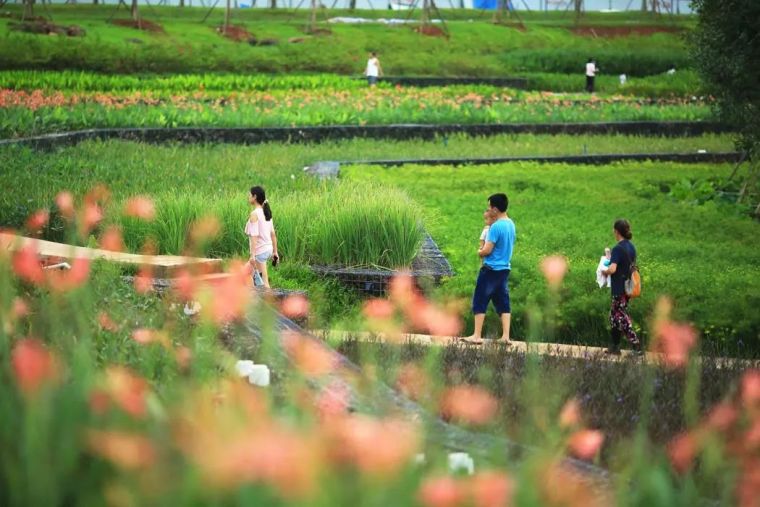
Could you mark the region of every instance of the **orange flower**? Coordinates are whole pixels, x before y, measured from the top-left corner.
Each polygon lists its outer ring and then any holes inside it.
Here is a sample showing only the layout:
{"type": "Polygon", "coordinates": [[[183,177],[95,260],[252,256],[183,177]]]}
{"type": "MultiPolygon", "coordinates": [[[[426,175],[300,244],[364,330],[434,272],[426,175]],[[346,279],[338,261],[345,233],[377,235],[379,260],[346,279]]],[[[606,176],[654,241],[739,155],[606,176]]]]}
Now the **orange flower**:
{"type": "Polygon", "coordinates": [[[169,340],[166,333],[149,329],[141,328],[133,331],[132,335],[132,339],[136,342],[142,345],[147,345],[153,343],[159,343],[168,348],[169,346],[169,340]]]}
{"type": "Polygon", "coordinates": [[[675,470],[680,473],[685,473],[691,466],[700,448],[700,444],[695,433],[682,433],[673,439],[667,446],[667,453],[670,459],[672,465],[675,470]]]}
{"type": "Polygon", "coordinates": [[[411,363],[407,363],[401,367],[396,379],[396,385],[400,392],[411,399],[417,401],[428,395],[431,391],[431,387],[430,382],[425,372],[415,364],[411,363]]]}
{"type": "Polygon", "coordinates": [[[707,418],[706,424],[708,428],[719,431],[726,431],[738,418],[739,414],[735,407],[729,403],[723,402],[712,408],[707,418]]]}
{"type": "Polygon", "coordinates": [[[81,227],[82,229],[81,233],[83,237],[86,237],[89,233],[103,218],[103,213],[101,208],[97,203],[87,201],[84,205],[81,218],[81,227]]]}
{"type": "Polygon", "coordinates": [[[105,250],[121,252],[125,250],[120,227],[111,225],[107,228],[102,235],[100,241],[100,248],[105,250]]]}
{"type": "Polygon", "coordinates": [[[451,477],[444,476],[438,477],[428,477],[422,483],[418,492],[417,496],[421,504],[427,507],[454,507],[463,503],[465,495],[460,483],[451,477]]]}
{"type": "Polygon", "coordinates": [[[144,294],[150,292],[153,288],[152,268],[148,265],[140,267],[138,272],[134,279],[134,286],[137,293],[144,294]]]}
{"type": "Polygon", "coordinates": [[[184,346],[179,346],[175,351],[175,359],[178,365],[181,370],[185,370],[189,367],[192,360],[192,351],[188,347],[184,346]]]}
{"type": "Polygon", "coordinates": [[[100,327],[102,329],[109,332],[115,332],[119,330],[119,327],[111,318],[106,312],[100,312],[98,316],[98,324],[100,327]]]}
{"type": "Polygon", "coordinates": [[[56,205],[59,211],[63,217],[69,220],[73,219],[75,211],[74,204],[74,200],[73,196],[70,192],[66,191],[62,191],[57,194],[55,199],[56,205]]]}
{"type": "Polygon", "coordinates": [[[196,281],[194,278],[186,269],[182,269],[173,280],[173,288],[182,301],[192,301],[194,297],[196,289],[196,281]]]}
{"type": "Polygon", "coordinates": [[[441,411],[447,417],[456,421],[477,425],[482,425],[490,423],[496,414],[498,408],[498,404],[495,398],[488,392],[482,388],[474,386],[458,386],[450,389],[445,393],[441,403],[441,411]]]}
{"type": "Polygon", "coordinates": [[[654,347],[655,351],[663,354],[665,362],[668,366],[675,368],[679,368],[687,365],[690,350],[696,345],[697,337],[697,333],[691,325],[687,324],[679,324],[667,321],[660,321],[655,326],[655,334],[654,347]]]}
{"type": "Polygon", "coordinates": [[[148,385],[146,380],[133,374],[131,371],[124,367],[118,366],[111,366],[106,369],[105,376],[106,391],[116,404],[125,412],[135,418],[142,418],[146,416],[147,412],[147,408],[146,397],[148,393],[148,385]]]}
{"type": "Polygon", "coordinates": [[[741,393],[742,401],[745,407],[750,408],[754,407],[760,403],[760,370],[755,369],[745,372],[741,381],[741,393]]]}
{"type": "Polygon", "coordinates": [[[392,278],[389,287],[389,293],[392,301],[401,308],[406,307],[411,301],[414,291],[414,285],[411,276],[407,273],[400,272],[392,278]]]}
{"type": "Polygon", "coordinates": [[[355,465],[361,472],[380,478],[387,478],[392,476],[409,464],[419,448],[420,437],[416,427],[412,423],[399,419],[376,419],[369,416],[357,415],[343,418],[335,427],[338,441],[337,445],[342,455],[355,465]]]}
{"type": "Polygon", "coordinates": [[[127,200],[124,209],[124,214],[133,217],[144,220],[150,221],[154,219],[156,214],[155,206],[152,200],[145,196],[136,196],[127,200]]]}
{"type": "Polygon", "coordinates": [[[193,245],[200,245],[215,238],[220,234],[222,227],[218,219],[214,216],[206,216],[194,222],[190,231],[190,240],[193,245]]]}
{"type": "Polygon", "coordinates": [[[581,422],[581,415],[580,404],[576,398],[572,398],[566,402],[561,411],[559,417],[559,424],[561,428],[568,429],[578,426],[581,422]]]}
{"type": "Polygon", "coordinates": [[[472,476],[468,482],[473,505],[476,507],[504,507],[511,504],[514,488],[514,483],[510,477],[504,473],[495,471],[485,471],[472,476]]]}
{"type": "Polygon", "coordinates": [[[303,318],[308,316],[309,312],[309,301],[302,295],[291,295],[284,299],[281,304],[281,311],[283,315],[289,318],[303,318]]]}
{"type": "Polygon", "coordinates": [[[331,419],[346,414],[351,400],[351,392],[347,385],[341,381],[335,380],[321,390],[315,402],[318,414],[324,419],[331,419]]]}
{"type": "Polygon", "coordinates": [[[567,261],[564,256],[556,255],[551,255],[553,256],[544,257],[540,264],[540,268],[550,287],[555,289],[558,288],[561,284],[567,271],[567,261]]]}
{"type": "Polygon", "coordinates": [[[95,390],[90,393],[89,400],[89,405],[91,412],[97,415],[102,415],[109,409],[110,405],[110,399],[109,395],[105,391],[99,390],[95,390]]]}
{"type": "Polygon", "coordinates": [[[26,224],[26,228],[30,231],[34,232],[38,232],[46,226],[48,222],[49,218],[49,211],[46,209],[40,209],[28,217],[26,224]]]}
{"type": "Polygon", "coordinates": [[[151,442],[144,436],[132,433],[117,431],[100,431],[90,430],[87,435],[88,447],[92,453],[111,462],[118,467],[127,470],[136,470],[148,468],[155,462],[156,452],[151,442]]]}
{"type": "Polygon", "coordinates": [[[57,292],[65,292],[82,286],[87,280],[89,276],[90,263],[89,259],[77,258],[72,260],[71,269],[65,270],[52,271],[48,273],[48,281],[51,289],[57,292]]]}
{"type": "Polygon", "coordinates": [[[316,377],[323,376],[333,371],[336,366],[336,356],[322,345],[311,339],[291,331],[286,331],[282,337],[283,346],[294,363],[301,373],[307,376],[316,377]]]}
{"type": "Polygon", "coordinates": [[[249,284],[249,278],[246,272],[246,264],[236,261],[230,268],[228,275],[215,281],[210,287],[210,293],[206,292],[204,295],[206,299],[201,301],[204,316],[214,321],[218,324],[223,324],[243,317],[252,296],[249,284]]]}
{"type": "Polygon", "coordinates": [[[592,460],[598,453],[604,441],[604,435],[601,431],[595,430],[579,430],[572,435],[568,442],[568,447],[571,453],[576,457],[583,460],[592,460]]]}
{"type": "Polygon", "coordinates": [[[23,247],[14,254],[13,261],[13,268],[14,272],[20,279],[33,284],[41,284],[45,277],[34,246],[31,244],[23,247]]]}
{"type": "Polygon", "coordinates": [[[372,298],[364,303],[362,311],[366,317],[372,319],[385,320],[389,319],[393,316],[394,310],[393,304],[387,299],[372,298]]]}
{"type": "Polygon", "coordinates": [[[26,395],[35,395],[44,384],[56,381],[59,375],[59,370],[55,356],[40,342],[35,339],[25,339],[17,342],[12,351],[11,360],[15,377],[20,390],[26,395]]]}

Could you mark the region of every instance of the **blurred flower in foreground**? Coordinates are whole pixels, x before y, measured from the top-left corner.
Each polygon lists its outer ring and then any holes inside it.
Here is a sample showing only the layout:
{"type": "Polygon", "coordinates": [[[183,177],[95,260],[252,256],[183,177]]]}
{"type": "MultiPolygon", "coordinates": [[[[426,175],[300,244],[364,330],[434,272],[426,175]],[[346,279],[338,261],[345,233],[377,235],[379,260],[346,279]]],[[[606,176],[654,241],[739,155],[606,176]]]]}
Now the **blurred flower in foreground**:
{"type": "Polygon", "coordinates": [[[680,473],[685,473],[691,466],[701,446],[699,434],[691,432],[686,432],[675,437],[667,446],[667,452],[674,469],[680,473]]]}
{"type": "Polygon", "coordinates": [[[16,251],[13,257],[13,270],[17,277],[27,282],[34,284],[41,284],[45,277],[34,245],[27,245],[16,251]]]}
{"type": "Polygon", "coordinates": [[[458,422],[462,422],[475,425],[484,425],[492,422],[498,408],[497,400],[487,391],[481,387],[473,386],[457,386],[449,389],[445,392],[441,401],[441,412],[447,418],[458,422]]]}
{"type": "Polygon", "coordinates": [[[133,417],[138,418],[144,418],[147,414],[147,405],[146,400],[149,390],[148,384],[146,380],[134,374],[127,368],[120,366],[111,366],[106,369],[105,374],[104,393],[122,410],[133,417]]]}
{"type": "Polygon", "coordinates": [[[581,415],[580,404],[577,398],[572,398],[566,402],[561,411],[559,417],[559,424],[561,428],[566,429],[572,428],[578,426],[581,422],[581,415]]]}
{"type": "Polygon", "coordinates": [[[429,477],[424,480],[421,485],[417,496],[420,502],[426,507],[454,507],[460,504],[465,498],[464,491],[459,482],[455,478],[448,476],[442,476],[438,477],[429,477]]]}
{"type": "Polygon", "coordinates": [[[333,371],[337,365],[336,362],[336,356],[322,345],[311,339],[291,331],[287,331],[283,333],[282,342],[284,348],[290,357],[297,369],[303,374],[307,376],[317,377],[325,375],[333,371]]]}
{"type": "Polygon", "coordinates": [[[148,221],[153,220],[156,214],[155,206],[152,200],[145,196],[136,196],[127,200],[125,204],[124,211],[125,215],[148,221]]]}
{"type": "Polygon", "coordinates": [[[559,287],[561,284],[567,271],[567,259],[563,256],[555,255],[545,257],[541,260],[540,267],[543,274],[546,279],[549,286],[555,289],[559,287]]]}
{"type": "Polygon", "coordinates": [[[73,195],[67,191],[62,191],[57,194],[55,199],[56,205],[61,215],[65,218],[69,220],[73,219],[75,212],[73,195]]]}
{"type": "Polygon", "coordinates": [[[121,230],[119,226],[112,225],[107,227],[101,236],[99,245],[101,249],[119,252],[126,250],[123,242],[121,230]]]}
{"type": "Polygon", "coordinates": [[[26,225],[27,230],[31,232],[36,233],[40,232],[47,224],[49,219],[49,211],[46,209],[40,209],[35,212],[27,218],[26,225]]]}
{"type": "Polygon", "coordinates": [[[20,390],[26,395],[35,395],[44,384],[56,381],[59,376],[59,368],[55,356],[38,340],[29,338],[18,341],[15,345],[11,354],[11,360],[15,377],[20,390]]]}
{"type": "Polygon", "coordinates": [[[151,442],[143,435],[118,431],[98,431],[92,430],[87,433],[87,441],[91,452],[96,455],[109,461],[118,467],[128,470],[144,469],[152,465],[156,459],[156,452],[151,442]]]}
{"type": "Polygon", "coordinates": [[[510,505],[515,486],[513,481],[506,473],[495,471],[485,471],[474,475],[469,479],[468,483],[470,494],[472,498],[472,504],[476,507],[502,507],[510,505]]]}
{"type": "Polygon", "coordinates": [[[610,492],[589,480],[589,477],[574,470],[561,462],[549,462],[536,478],[536,485],[540,495],[540,505],[571,507],[600,507],[614,504],[610,492]]]}
{"type": "Polygon", "coordinates": [[[428,395],[432,392],[432,388],[430,380],[424,370],[413,363],[408,363],[401,366],[396,378],[396,386],[402,394],[413,400],[418,401],[428,395]]]}
{"type": "Polygon", "coordinates": [[[576,432],[571,436],[568,442],[568,447],[571,453],[577,458],[590,461],[597,455],[604,441],[604,435],[601,431],[584,429],[576,432]]]}
{"type": "Polygon", "coordinates": [[[683,368],[688,362],[690,350],[697,344],[697,332],[691,325],[675,323],[670,320],[670,313],[672,309],[672,303],[668,297],[661,297],[658,301],[655,308],[655,317],[653,325],[653,338],[651,346],[652,352],[662,353],[665,364],[673,368],[683,368]]]}
{"type": "Polygon", "coordinates": [[[299,294],[287,296],[281,303],[281,311],[283,315],[289,318],[303,318],[308,317],[309,311],[309,303],[305,296],[299,294]]]}
{"type": "Polygon", "coordinates": [[[82,258],[76,258],[71,261],[71,268],[67,270],[54,270],[48,272],[48,282],[51,289],[57,292],[65,292],[80,287],[85,284],[89,277],[90,267],[90,260],[82,258]]]}

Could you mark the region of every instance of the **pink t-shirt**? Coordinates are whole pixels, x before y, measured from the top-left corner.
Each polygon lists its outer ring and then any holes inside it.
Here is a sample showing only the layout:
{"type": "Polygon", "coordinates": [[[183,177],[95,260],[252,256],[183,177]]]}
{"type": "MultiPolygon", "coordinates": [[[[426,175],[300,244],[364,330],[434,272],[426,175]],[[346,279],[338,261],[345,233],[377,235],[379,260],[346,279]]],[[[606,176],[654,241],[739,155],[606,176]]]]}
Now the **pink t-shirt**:
{"type": "Polygon", "coordinates": [[[271,253],[273,249],[271,234],[274,228],[273,221],[266,221],[263,209],[256,207],[254,212],[257,218],[255,222],[248,220],[245,227],[245,234],[248,236],[255,236],[256,240],[256,245],[254,255],[259,255],[265,253],[271,253]]]}

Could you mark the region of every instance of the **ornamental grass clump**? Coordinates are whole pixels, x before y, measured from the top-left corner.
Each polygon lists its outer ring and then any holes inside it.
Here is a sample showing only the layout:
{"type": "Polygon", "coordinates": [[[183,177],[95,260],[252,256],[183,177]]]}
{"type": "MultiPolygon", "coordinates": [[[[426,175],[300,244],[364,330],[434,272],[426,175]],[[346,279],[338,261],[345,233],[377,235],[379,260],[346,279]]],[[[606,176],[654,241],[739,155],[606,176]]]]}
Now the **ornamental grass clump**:
{"type": "MultiPolygon", "coordinates": [[[[383,189],[368,183],[326,185],[316,190],[293,193],[271,203],[280,251],[284,259],[309,264],[394,268],[409,266],[419,250],[424,236],[419,207],[402,191],[383,189]]],[[[123,228],[125,244],[130,251],[140,251],[149,240],[157,253],[176,255],[186,253],[186,245],[193,244],[192,253],[220,257],[248,256],[248,240],[244,233],[244,226],[251,210],[243,193],[235,197],[216,199],[197,193],[157,197],[153,221],[116,213],[111,219],[123,228]],[[200,245],[191,241],[191,231],[210,216],[219,223],[213,235],[200,245]]]]}

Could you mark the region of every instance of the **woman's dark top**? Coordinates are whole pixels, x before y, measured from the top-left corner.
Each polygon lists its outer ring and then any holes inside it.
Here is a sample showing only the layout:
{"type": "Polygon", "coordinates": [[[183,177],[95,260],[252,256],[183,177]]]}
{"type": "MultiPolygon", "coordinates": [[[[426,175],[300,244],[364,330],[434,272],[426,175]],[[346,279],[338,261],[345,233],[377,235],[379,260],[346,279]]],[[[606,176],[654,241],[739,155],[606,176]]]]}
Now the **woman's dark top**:
{"type": "Polygon", "coordinates": [[[636,250],[633,244],[628,239],[623,239],[612,249],[610,262],[617,265],[617,269],[611,276],[611,293],[613,297],[625,294],[625,281],[630,278],[631,270],[631,264],[636,262],[636,250]]]}

